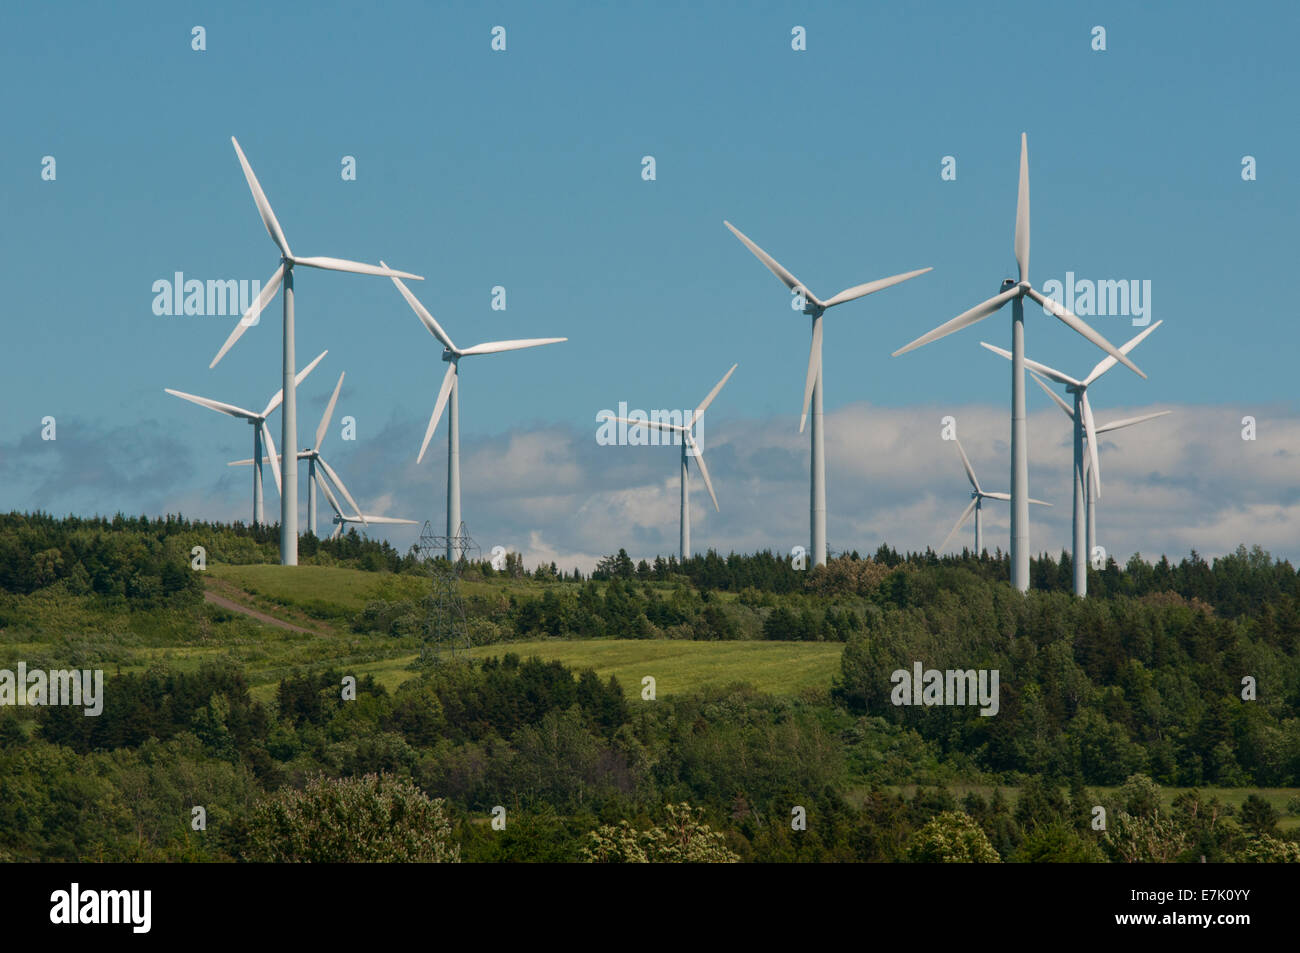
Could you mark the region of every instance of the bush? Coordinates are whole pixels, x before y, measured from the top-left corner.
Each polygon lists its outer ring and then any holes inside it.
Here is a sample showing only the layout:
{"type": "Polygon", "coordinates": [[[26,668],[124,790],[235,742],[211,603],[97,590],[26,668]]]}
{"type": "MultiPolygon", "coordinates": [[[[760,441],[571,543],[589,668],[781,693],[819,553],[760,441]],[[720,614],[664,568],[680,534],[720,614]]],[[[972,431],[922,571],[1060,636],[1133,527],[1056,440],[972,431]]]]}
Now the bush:
{"type": "Polygon", "coordinates": [[[318,776],[311,779],[304,790],[284,789],[259,803],[253,812],[249,832],[249,860],[265,862],[459,862],[459,846],[451,843],[451,827],[441,799],[430,800],[411,781],[371,774],[360,778],[336,780],[318,776]]]}

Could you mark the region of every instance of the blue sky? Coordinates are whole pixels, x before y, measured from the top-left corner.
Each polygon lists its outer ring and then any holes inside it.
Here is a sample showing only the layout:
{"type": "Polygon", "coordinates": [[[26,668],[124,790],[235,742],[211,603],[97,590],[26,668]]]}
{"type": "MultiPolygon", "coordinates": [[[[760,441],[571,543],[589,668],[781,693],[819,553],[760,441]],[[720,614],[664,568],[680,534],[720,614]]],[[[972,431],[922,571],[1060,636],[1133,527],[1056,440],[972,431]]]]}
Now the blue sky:
{"type": "MultiPolygon", "coordinates": [[[[1261,476],[1259,458],[1294,462],[1296,314],[1287,289],[1297,249],[1295,5],[957,3],[877,9],[860,4],[493,4],[171,4],[7,6],[0,15],[0,79],[8,133],[0,158],[6,362],[0,386],[0,508],[67,512],[176,510],[216,518],[247,517],[247,478],[223,464],[250,451],[247,427],[163,395],[166,386],[258,408],[279,383],[279,299],[214,371],[206,368],[235,319],[154,316],[152,282],[173,276],[266,280],[277,263],[228,140],[238,136],[297,254],[380,260],[427,277],[411,287],[459,343],[554,334],[571,340],[543,350],[476,358],[462,365],[462,432],[467,458],[519,476],[466,472],[465,518],[475,536],[582,560],[636,539],[647,553],[676,547],[673,450],[595,447],[595,412],[624,400],[634,407],[690,407],[734,361],[741,366],[711,411],[710,435],[747,452],[708,454],[724,512],[699,515],[696,547],[790,546],[806,520],[806,440],[758,452],[797,429],[809,330],[781,287],[721,225],[727,217],[824,297],[852,284],[929,265],[931,274],[827,314],[826,409],[865,430],[829,434],[849,451],[871,445],[873,425],[930,448],[942,413],[990,413],[985,468],[1005,483],[1005,367],[977,342],[1008,343],[1009,312],[898,359],[889,352],[994,293],[1015,265],[1011,253],[1019,132],[1029,133],[1034,283],[1076,277],[1150,280],[1159,331],[1134,354],[1150,380],[1113,370],[1099,407],[1181,407],[1158,439],[1135,429],[1116,450],[1115,506],[1132,506],[1171,481],[1187,491],[1158,532],[1125,527],[1122,548],[1178,552],[1222,549],[1282,521],[1274,552],[1297,556],[1296,496],[1282,473],[1261,476]],[[1219,503],[1283,508],[1273,515],[1206,523],[1204,486],[1187,481],[1193,444],[1224,471],[1219,503]],[[1241,415],[1259,418],[1262,447],[1242,446],[1241,415]],[[44,415],[59,420],[57,448],[39,439],[44,415]],[[506,26],[507,51],[489,50],[491,27],[506,26]],[[1242,156],[1257,157],[1258,181],[1241,181],[1242,156]],[[357,157],[357,181],[340,179],[341,156],[357,157]],[[507,287],[507,311],[490,310],[492,286],[507,287]],[[790,50],[792,26],[807,28],[808,50],[790,50]],[[940,181],[942,156],[957,158],[957,180],[940,181]],[[657,181],[641,180],[641,156],[656,157],[657,181]],[[1106,52],[1089,48],[1093,25],[1106,27],[1106,52]],[[206,28],[206,52],[189,47],[194,24],[206,28]],[[41,181],[44,155],[56,157],[57,180],[41,181]]],[[[339,370],[348,371],[338,414],[357,418],[357,442],[326,438],[332,461],[367,510],[441,518],[446,421],[420,469],[412,464],[444,369],[437,346],[386,280],[299,269],[296,286],[300,366],[325,347],[331,353],[300,391],[300,444],[306,445],[339,370]]],[[[926,461],[873,461],[860,472],[846,459],[829,473],[832,538],[874,548],[876,530],[902,545],[935,544],[964,504],[959,469],[945,482],[926,461]],[[907,492],[934,509],[895,524],[907,492]],[[900,497],[882,489],[897,470],[900,497]]],[[[1027,328],[1029,356],[1081,375],[1100,352],[1035,309],[1027,328]]],[[[1047,414],[1030,441],[1036,491],[1068,503],[1046,453],[1068,436],[1047,414]]],[[[1115,344],[1137,333],[1125,317],[1090,319],[1115,344]]],[[[1064,546],[1062,512],[1047,519],[1034,545],[1064,546]]],[[[1031,411],[1052,410],[1034,388],[1031,411]]]]}

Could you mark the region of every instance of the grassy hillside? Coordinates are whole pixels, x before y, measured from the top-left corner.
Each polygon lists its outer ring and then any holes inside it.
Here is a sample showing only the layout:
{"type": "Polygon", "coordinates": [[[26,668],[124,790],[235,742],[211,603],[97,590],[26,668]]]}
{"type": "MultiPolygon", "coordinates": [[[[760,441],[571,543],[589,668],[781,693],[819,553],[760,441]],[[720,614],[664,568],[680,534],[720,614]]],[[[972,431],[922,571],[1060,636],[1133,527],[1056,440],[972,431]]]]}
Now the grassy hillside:
{"type": "MultiPolygon", "coordinates": [[[[123,672],[142,671],[159,662],[183,671],[195,671],[203,660],[229,655],[244,664],[256,698],[269,700],[279,679],[301,667],[328,664],[359,676],[369,674],[391,691],[415,674],[409,667],[419,648],[413,640],[352,632],[351,620],[373,600],[416,600],[428,591],[428,579],[418,575],[372,572],[338,567],[210,564],[204,581],[208,589],[236,604],[311,631],[306,633],[287,630],[211,605],[196,609],[205,623],[200,637],[165,640],[165,644],[139,644],[123,649],[117,659],[123,672]]],[[[658,695],[689,693],[704,686],[746,682],[767,693],[793,695],[808,689],[828,689],[844,646],[838,643],[708,642],[623,639],[573,640],[548,639],[494,644],[473,649],[469,654],[480,658],[512,652],[524,658],[535,656],[579,668],[593,667],[603,680],[614,674],[630,699],[640,698],[642,677],[654,676],[658,695]]],[[[466,594],[527,597],[576,585],[503,579],[466,584],[466,594]]],[[[47,642],[25,641],[7,644],[5,655],[30,656],[51,648],[47,642]]]]}

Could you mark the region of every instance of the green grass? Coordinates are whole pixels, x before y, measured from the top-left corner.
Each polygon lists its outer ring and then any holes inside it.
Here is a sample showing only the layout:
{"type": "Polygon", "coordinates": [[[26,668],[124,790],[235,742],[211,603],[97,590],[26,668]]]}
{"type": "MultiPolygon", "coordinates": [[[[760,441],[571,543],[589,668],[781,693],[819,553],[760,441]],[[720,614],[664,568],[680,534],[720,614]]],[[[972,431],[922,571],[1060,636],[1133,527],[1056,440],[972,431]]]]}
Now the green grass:
{"type": "Polygon", "coordinates": [[[806,689],[829,689],[833,675],[838,672],[842,645],[835,643],[795,643],[738,641],[720,642],[602,639],[598,640],[549,640],[501,644],[473,649],[469,654],[479,658],[513,652],[525,658],[535,655],[546,660],[556,660],[579,669],[591,667],[603,678],[614,675],[630,697],[640,697],[642,677],[654,676],[658,695],[690,693],[709,685],[749,682],[761,691],[776,694],[796,694],[806,689]]]}
{"type": "MultiPolygon", "coordinates": [[[[838,666],[842,645],[825,643],[691,642],[656,640],[547,640],[496,644],[472,649],[466,654],[479,659],[513,652],[522,658],[539,657],[547,661],[555,660],[579,670],[592,667],[602,679],[615,675],[628,698],[639,699],[644,675],[656,678],[656,696],[694,692],[709,685],[721,686],[744,681],[767,693],[793,695],[808,689],[828,689],[838,666]]],[[[415,657],[414,653],[362,662],[334,661],[348,673],[359,677],[369,674],[390,691],[416,675],[408,666],[415,657]]],[[[254,676],[253,696],[265,701],[273,695],[274,685],[263,671],[254,676]]]]}
{"type": "Polygon", "coordinates": [[[363,610],[369,601],[382,598],[391,601],[416,598],[428,592],[428,580],[424,577],[386,573],[373,573],[338,567],[312,566],[284,567],[276,565],[237,565],[215,564],[207,569],[211,576],[259,597],[260,608],[269,603],[296,607],[322,618],[345,618],[363,610]]]}

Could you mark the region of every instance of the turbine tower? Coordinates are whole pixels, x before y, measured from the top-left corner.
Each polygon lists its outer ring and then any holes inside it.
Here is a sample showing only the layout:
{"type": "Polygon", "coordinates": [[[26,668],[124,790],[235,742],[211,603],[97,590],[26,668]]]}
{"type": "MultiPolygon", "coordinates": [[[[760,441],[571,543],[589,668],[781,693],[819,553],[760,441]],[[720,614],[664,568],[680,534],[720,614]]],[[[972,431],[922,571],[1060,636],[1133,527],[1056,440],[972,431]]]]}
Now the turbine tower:
{"type": "Polygon", "coordinates": [[[1022,132],[1016,224],[1013,247],[1020,280],[1005,279],[999,294],[952,319],[893,353],[898,356],[973,324],[992,314],[1009,302],[1013,305],[1012,337],[1011,506],[1011,583],[1022,592],[1029,589],[1028,463],[1024,379],[1024,298],[1029,297],[1058,319],[1144,378],[1145,374],[1106,339],[1066,308],[1042,295],[1030,285],[1028,278],[1030,239],[1027,136],[1022,132]]]}
{"type": "MultiPolygon", "coordinates": [[[[983,550],[982,529],[982,504],[984,499],[1011,501],[1010,494],[1003,492],[983,491],[974,472],[973,468],[958,439],[954,438],[972,489],[972,499],[951,531],[935,552],[941,553],[974,512],[975,520],[975,555],[977,559],[982,557],[983,550]]],[[[1048,506],[1052,504],[1031,498],[1029,502],[1040,505],[1048,506]]]]}
{"type": "Polygon", "coordinates": [[[788,288],[799,296],[804,314],[811,316],[812,337],[799,430],[803,433],[811,401],[813,417],[811,437],[810,484],[810,542],[814,565],[823,565],[827,562],[825,462],[824,450],[822,364],[822,316],[829,308],[900,283],[930,271],[929,267],[847,288],[823,302],[792,274],[746,236],[725,220],[724,225],[788,288]]]}
{"type": "MultiPolygon", "coordinates": [[[[1086,596],[1088,555],[1091,551],[1087,544],[1085,482],[1090,471],[1089,489],[1095,491],[1095,499],[1100,497],[1099,468],[1096,427],[1087,392],[1089,387],[1116,364],[1115,358],[1108,356],[1095,366],[1089,375],[1080,380],[1025,357],[1024,364],[1035,375],[1035,379],[1073,419],[1073,587],[1076,596],[1086,596]],[[1064,385],[1073,396],[1073,410],[1040,379],[1040,374],[1064,385]],[[1085,442],[1089,454],[1085,463],[1085,442]]],[[[1120,347],[1120,352],[1126,355],[1163,323],[1157,321],[1120,347]]],[[[1002,349],[981,341],[983,347],[1010,360],[1014,355],[1002,349]]]]}
{"type": "Polygon", "coordinates": [[[680,435],[680,475],[679,560],[684,563],[691,556],[688,458],[694,457],[717,511],[720,509],[703,456],[702,450],[695,438],[694,429],[704,413],[738,366],[734,364],[695,409],[686,423],[681,425],[659,419],[635,420],[608,415],[600,419],[611,420],[638,427],[648,427],[680,435]]]}
{"type": "Polygon", "coordinates": [[[457,347],[428,311],[415,297],[396,273],[392,273],[393,282],[426,328],[444,347],[442,360],[449,363],[416,462],[420,464],[445,407],[449,404],[447,504],[447,559],[454,564],[459,557],[456,540],[461,538],[459,531],[461,523],[459,451],[459,407],[458,362],[463,357],[522,349],[567,341],[567,337],[511,340],[484,343],[462,349],[457,347]]]}
{"type": "MultiPolygon", "coordinates": [[[[1090,557],[1095,553],[1095,507],[1096,497],[1092,490],[1092,482],[1088,480],[1089,458],[1085,456],[1085,479],[1087,483],[1087,551],[1090,557]]],[[[1147,421],[1159,417],[1167,415],[1173,412],[1167,410],[1114,421],[1097,427],[1095,432],[1099,435],[1147,421]]]]}
{"type": "Polygon", "coordinates": [[[293,270],[296,265],[375,276],[401,277],[422,280],[419,276],[362,263],[330,257],[295,257],[272,209],[250,165],[234,136],[231,140],[263,223],[280,253],[280,264],[212,361],[209,368],[216,365],[250,325],[255,323],[282,283],[284,287],[283,301],[282,376],[285,394],[282,421],[283,481],[289,487],[281,496],[280,551],[282,565],[297,565],[298,531],[297,453],[294,335],[294,296],[293,270]]]}
{"type": "MultiPolygon", "coordinates": [[[[316,491],[318,483],[324,484],[317,471],[318,467],[343,495],[353,509],[354,513],[360,514],[360,508],[334,470],[320,452],[341,388],[344,376],[342,372],[317,429],[314,446],[299,452],[298,459],[309,462],[308,505],[308,529],[315,536],[317,521],[316,491]]],[[[253,464],[251,460],[230,461],[229,466],[241,466],[253,464]]],[[[359,515],[359,522],[366,523],[366,517],[359,515]]]]}
{"type": "MultiPolygon", "coordinates": [[[[262,460],[262,442],[266,444],[278,492],[284,497],[280,465],[270,431],[266,424],[267,418],[283,402],[284,388],[277,390],[260,414],[237,406],[171,389],[166,387],[164,392],[226,415],[245,420],[254,428],[254,456],[249,462],[262,460]]],[[[263,486],[262,469],[260,462],[253,469],[253,525],[264,525],[263,486]]],[[[324,351],[296,376],[295,384],[305,379],[328,352],[324,351]]]]}

